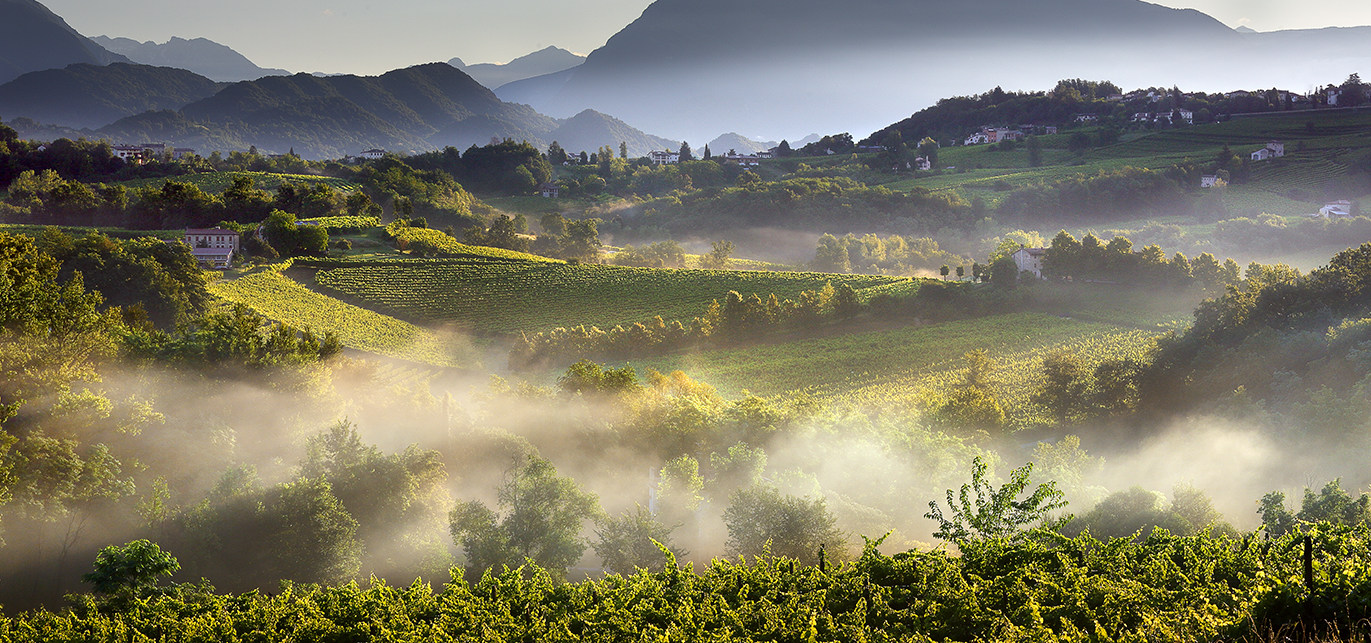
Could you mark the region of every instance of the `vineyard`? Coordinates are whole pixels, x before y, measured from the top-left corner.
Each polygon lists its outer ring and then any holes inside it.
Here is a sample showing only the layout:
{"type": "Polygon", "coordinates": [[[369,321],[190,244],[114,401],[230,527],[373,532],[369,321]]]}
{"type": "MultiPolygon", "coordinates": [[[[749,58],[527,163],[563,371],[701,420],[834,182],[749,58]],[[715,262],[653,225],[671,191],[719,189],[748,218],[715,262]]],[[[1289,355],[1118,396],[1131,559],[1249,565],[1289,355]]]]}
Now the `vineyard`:
{"type": "Polygon", "coordinates": [[[205,192],[212,194],[220,194],[229,188],[236,178],[245,176],[254,180],[254,188],[271,192],[287,182],[315,184],[322,183],[341,191],[348,192],[358,189],[358,184],[339,178],[309,175],[284,174],[257,172],[209,172],[169,177],[136,179],[116,183],[130,189],[143,188],[160,188],[167,180],[195,185],[205,192]]]}
{"type": "Polygon", "coordinates": [[[964,353],[983,348],[996,363],[994,390],[1009,414],[1011,426],[1025,426],[1040,418],[1027,399],[1041,380],[1042,358],[1057,351],[1069,351],[1090,368],[1104,359],[1140,358],[1159,331],[1126,329],[1110,324],[1081,321],[1034,313],[1013,314],[892,330],[676,355],[633,365],[663,371],[682,370],[717,387],[724,395],[733,396],[744,390],[764,396],[804,392],[823,400],[859,405],[899,406],[942,397],[960,378],[965,369],[964,353]]]}
{"type": "Polygon", "coordinates": [[[437,366],[471,367],[477,363],[477,355],[469,343],[358,307],[347,304],[309,290],[278,272],[267,270],[232,280],[218,280],[209,286],[212,293],[226,300],[246,305],[265,317],[300,328],[310,328],[319,333],[330,331],[337,335],[347,347],[386,356],[437,366]]]}
{"type": "Polygon", "coordinates": [[[140,588],[141,597],[73,595],[73,608],[55,614],[44,610],[0,618],[0,636],[9,641],[412,641],[892,641],[927,643],[934,641],[1138,641],[1333,640],[1365,632],[1371,594],[1367,527],[1342,527],[1321,523],[1309,526],[1309,539],[1297,532],[1267,541],[1204,535],[1177,537],[1160,531],[1137,543],[1122,538],[1103,543],[1091,537],[967,541],[957,557],[943,550],[882,555],[872,543],[855,563],[810,566],[768,555],[747,561],[716,560],[699,572],[669,564],[667,570],[559,584],[536,566],[488,574],[470,585],[457,577],[438,591],[424,582],[396,587],[379,580],[329,587],[283,583],[279,591],[223,596],[202,585],[183,585],[171,590],[140,588]],[[1302,618],[1323,630],[1315,640],[1297,629],[1302,618]]]}
{"type": "Polygon", "coordinates": [[[380,221],[378,217],[358,216],[332,216],[328,217],[319,217],[303,219],[307,223],[319,226],[333,233],[338,232],[359,232],[380,226],[380,221]]]}
{"type": "Polygon", "coordinates": [[[470,257],[466,258],[392,262],[375,262],[320,271],[315,280],[320,284],[408,318],[430,322],[452,323],[483,333],[538,331],[585,324],[605,328],[647,320],[659,315],[667,320],[689,320],[702,315],[711,301],[722,300],[729,291],[792,298],[802,291],[822,288],[825,282],[848,283],[856,290],[903,280],[890,277],[834,274],[652,269],[554,262],[500,261],[470,257]]]}

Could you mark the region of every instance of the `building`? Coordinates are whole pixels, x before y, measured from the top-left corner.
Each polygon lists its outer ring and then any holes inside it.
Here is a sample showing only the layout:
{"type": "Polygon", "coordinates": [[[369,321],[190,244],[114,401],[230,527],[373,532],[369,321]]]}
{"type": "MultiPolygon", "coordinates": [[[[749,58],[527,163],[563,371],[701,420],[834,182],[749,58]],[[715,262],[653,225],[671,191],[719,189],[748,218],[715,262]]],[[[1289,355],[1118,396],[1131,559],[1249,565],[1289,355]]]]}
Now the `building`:
{"type": "Polygon", "coordinates": [[[1320,209],[1318,216],[1325,218],[1352,218],[1352,202],[1345,200],[1340,200],[1334,202],[1326,203],[1324,207],[1320,209]]]}
{"type": "Polygon", "coordinates": [[[196,154],[196,150],[192,148],[174,148],[172,152],[172,159],[178,160],[188,156],[193,156],[196,154]]]}
{"type": "Polygon", "coordinates": [[[965,139],[964,144],[969,146],[971,145],[984,144],[990,142],[988,136],[983,132],[978,132],[971,135],[965,139]]]}
{"type": "Polygon", "coordinates": [[[1250,158],[1254,161],[1264,161],[1273,158],[1279,158],[1284,156],[1285,152],[1283,143],[1274,141],[1268,143],[1265,147],[1252,153],[1250,158]]]}
{"type": "Polygon", "coordinates": [[[1050,125],[1044,127],[1044,131],[1045,135],[1056,135],[1059,131],[1059,127],[1050,125]]]}
{"type": "Polygon", "coordinates": [[[932,167],[929,159],[925,157],[916,157],[914,160],[914,168],[920,171],[931,171],[932,167]]]}
{"type": "Polygon", "coordinates": [[[549,198],[559,198],[560,190],[557,184],[548,182],[550,183],[544,183],[539,186],[539,191],[542,197],[549,198]]]}
{"type": "Polygon", "coordinates": [[[166,145],[162,143],[144,143],[138,146],[142,149],[144,160],[155,159],[162,157],[167,151],[166,145]]]}
{"type": "Polygon", "coordinates": [[[228,268],[234,254],[240,250],[241,235],[235,231],[218,228],[211,229],[186,229],[184,236],[184,242],[190,247],[192,254],[198,262],[212,268],[228,268]]]}
{"type": "Polygon", "coordinates": [[[117,145],[112,148],[113,155],[128,163],[141,163],[143,156],[143,148],[139,146],[125,145],[117,145]]]}
{"type": "Polygon", "coordinates": [[[663,165],[678,164],[680,160],[679,152],[654,150],[649,152],[648,157],[654,165],[663,165]]]}
{"type": "Polygon", "coordinates": [[[1201,175],[1200,187],[1205,189],[1215,187],[1218,183],[1220,178],[1216,175],[1201,175]]]}
{"type": "Polygon", "coordinates": [[[360,157],[367,160],[375,160],[383,158],[386,152],[384,149],[370,149],[360,153],[360,157]]]}
{"type": "Polygon", "coordinates": [[[744,167],[756,167],[759,165],[760,157],[754,154],[750,155],[745,155],[733,153],[723,155],[724,161],[733,161],[744,167]]]}
{"type": "Polygon", "coordinates": [[[1042,279],[1042,262],[1047,252],[1047,248],[1022,248],[1012,254],[1011,258],[1015,261],[1020,273],[1027,272],[1032,273],[1037,279],[1042,279]]]}
{"type": "Polygon", "coordinates": [[[1075,122],[1098,122],[1098,115],[1094,114],[1078,114],[1075,118],[1075,122]]]}

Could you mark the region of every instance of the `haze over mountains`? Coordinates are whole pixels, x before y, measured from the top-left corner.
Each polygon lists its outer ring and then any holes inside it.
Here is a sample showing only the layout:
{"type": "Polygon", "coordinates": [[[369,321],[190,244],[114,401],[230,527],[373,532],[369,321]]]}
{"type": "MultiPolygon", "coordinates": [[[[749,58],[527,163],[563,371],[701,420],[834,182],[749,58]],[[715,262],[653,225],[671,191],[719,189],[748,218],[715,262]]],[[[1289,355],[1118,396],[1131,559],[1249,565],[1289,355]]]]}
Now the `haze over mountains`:
{"type": "Polygon", "coordinates": [[[699,141],[728,130],[753,132],[774,139],[799,131],[869,131],[943,96],[971,93],[999,85],[1011,90],[1050,86],[1063,77],[1106,78],[1125,86],[1202,86],[1209,89],[1281,86],[1303,91],[1315,84],[1338,82],[1371,58],[1371,43],[1352,29],[1340,42],[1307,51],[1291,48],[1271,34],[1241,34],[1199,11],[1172,9],[1136,0],[974,0],[954,3],[926,0],[893,3],[882,0],[659,0],[572,71],[522,81],[499,91],[507,100],[516,94],[551,116],[565,116],[588,107],[612,114],[657,133],[699,141]]]}
{"type": "Polygon", "coordinates": [[[58,68],[77,63],[104,65],[114,62],[129,62],[127,58],[110,52],[75,31],[61,18],[34,0],[0,0],[0,83],[7,82],[27,72],[58,68]]]}
{"type": "Polygon", "coordinates": [[[450,59],[449,64],[465,72],[486,87],[495,90],[504,85],[529,78],[560,72],[581,65],[586,58],[555,46],[550,46],[543,49],[515,59],[503,64],[483,63],[468,66],[459,58],[450,59]]]}
{"type": "Polygon", "coordinates": [[[185,69],[218,82],[232,82],[257,79],[269,75],[290,75],[289,71],[281,69],[267,69],[258,66],[241,54],[229,47],[204,38],[187,39],[172,37],[165,43],[159,44],[152,41],[140,42],[127,38],[112,38],[103,35],[90,39],[109,51],[122,55],[134,62],[147,65],[185,69]]]}

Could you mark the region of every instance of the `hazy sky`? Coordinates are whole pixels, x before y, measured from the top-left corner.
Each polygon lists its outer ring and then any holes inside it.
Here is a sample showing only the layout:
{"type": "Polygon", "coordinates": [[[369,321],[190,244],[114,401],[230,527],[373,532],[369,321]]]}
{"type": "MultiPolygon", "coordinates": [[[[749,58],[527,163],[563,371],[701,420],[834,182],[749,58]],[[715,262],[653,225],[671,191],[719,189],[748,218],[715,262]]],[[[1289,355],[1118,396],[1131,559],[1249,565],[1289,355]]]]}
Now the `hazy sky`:
{"type": "MultiPolygon", "coordinates": [[[[468,63],[502,62],[553,44],[585,55],[639,15],[651,0],[233,0],[40,0],[85,36],[105,35],[163,42],[172,36],[209,38],[238,50],[261,66],[292,70],[374,74],[410,65],[459,57],[468,63]]],[[[1371,2],[1360,0],[1167,0],[1160,5],[1197,8],[1234,27],[1244,25],[1260,31],[1299,28],[1371,25],[1371,2]]]]}

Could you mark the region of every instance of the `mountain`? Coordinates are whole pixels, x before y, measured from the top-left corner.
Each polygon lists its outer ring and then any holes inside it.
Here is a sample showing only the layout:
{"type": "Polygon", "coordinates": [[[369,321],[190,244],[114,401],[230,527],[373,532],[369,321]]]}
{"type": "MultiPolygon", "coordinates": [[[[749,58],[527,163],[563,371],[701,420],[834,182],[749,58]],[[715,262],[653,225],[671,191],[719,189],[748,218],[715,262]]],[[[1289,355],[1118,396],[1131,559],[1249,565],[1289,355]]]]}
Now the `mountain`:
{"type": "Polygon", "coordinates": [[[1306,92],[1312,85],[1341,84],[1350,73],[1361,73],[1371,69],[1371,26],[1355,27],[1334,27],[1319,29],[1242,33],[1240,36],[1248,48],[1244,56],[1261,62],[1271,76],[1277,78],[1304,75],[1306,80],[1301,83],[1268,81],[1264,85],[1251,83],[1251,87],[1276,86],[1306,92]]]}
{"type": "Polygon", "coordinates": [[[562,71],[512,82],[501,86],[495,89],[495,93],[504,101],[534,105],[542,105],[553,99],[575,72],[577,68],[571,68],[562,71]]]}
{"type": "Polygon", "coordinates": [[[149,110],[178,109],[192,102],[212,96],[222,85],[186,70],[167,67],[115,63],[105,66],[82,63],[57,69],[29,72],[0,86],[0,114],[28,117],[40,121],[81,128],[97,128],[122,118],[149,110]]]}
{"type": "Polygon", "coordinates": [[[130,62],[126,57],[111,53],[75,31],[61,18],[34,0],[0,0],[0,83],[8,82],[28,72],[65,67],[77,63],[104,65],[113,62],[130,62]]]}
{"type": "Polygon", "coordinates": [[[678,149],[680,142],[649,135],[616,118],[591,110],[587,110],[561,123],[556,129],[544,135],[546,142],[556,141],[563,149],[573,154],[581,151],[592,152],[607,144],[617,151],[619,141],[627,144],[630,157],[641,157],[653,150],[678,149]]]}
{"type": "Polygon", "coordinates": [[[563,71],[584,63],[585,57],[554,46],[549,47],[502,64],[484,63],[467,66],[458,58],[450,59],[449,64],[465,72],[480,83],[492,90],[513,82],[563,71]]]}
{"type": "Polygon", "coordinates": [[[127,38],[111,38],[103,35],[90,39],[109,51],[122,55],[135,62],[147,65],[173,67],[191,71],[215,81],[232,82],[257,79],[269,75],[291,75],[287,70],[261,68],[244,56],[231,48],[204,38],[186,39],[173,37],[166,43],[158,44],[152,41],[140,42],[127,38]]]}
{"type": "Polygon", "coordinates": [[[733,132],[729,132],[718,137],[708,144],[712,154],[725,154],[731,149],[743,154],[750,154],[771,149],[779,145],[778,141],[755,141],[733,132]]]}
{"type": "MultiPolygon", "coordinates": [[[[1164,7],[1139,0],[901,0],[657,0],[565,78],[543,77],[524,82],[518,89],[528,96],[548,95],[530,104],[551,116],[564,117],[588,108],[613,114],[649,131],[697,141],[727,130],[756,132],[773,139],[792,131],[869,132],[939,98],[981,91],[999,84],[1008,90],[1052,86],[1061,78],[1108,79],[1126,86],[1213,85],[1216,67],[1233,86],[1305,86],[1311,82],[1330,82],[1327,73],[1290,50],[1255,52],[1245,39],[1266,34],[1241,34],[1200,11],[1164,7]],[[1298,78],[1271,78],[1264,55],[1301,60],[1298,78]]],[[[1333,77],[1346,76],[1340,65],[1333,77]]]]}

